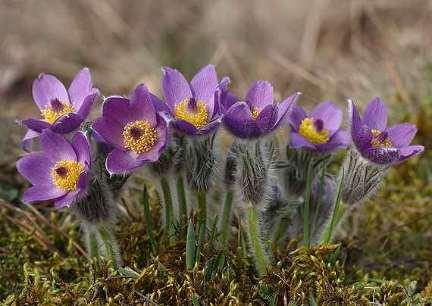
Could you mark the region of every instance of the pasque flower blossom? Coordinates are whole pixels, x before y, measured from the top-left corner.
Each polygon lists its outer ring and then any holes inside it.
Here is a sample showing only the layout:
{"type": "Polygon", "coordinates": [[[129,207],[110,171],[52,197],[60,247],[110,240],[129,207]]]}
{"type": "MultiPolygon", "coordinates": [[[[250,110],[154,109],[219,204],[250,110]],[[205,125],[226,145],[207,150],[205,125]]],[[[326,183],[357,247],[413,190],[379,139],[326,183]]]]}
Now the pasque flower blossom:
{"type": "Polygon", "coordinates": [[[93,87],[90,72],[88,68],[83,68],[74,78],[68,90],[65,87],[55,76],[48,74],[40,74],[38,78],[33,82],[33,98],[41,113],[42,119],[29,118],[21,122],[29,129],[23,140],[23,145],[25,149],[29,149],[30,141],[37,136],[45,129],[50,129],[57,133],[64,134],[76,130],[88,115],[95,100],[99,97],[99,90],[93,87]]]}
{"type": "Polygon", "coordinates": [[[415,124],[406,123],[398,124],[391,127],[387,127],[387,110],[382,100],[378,97],[369,102],[365,110],[363,120],[360,116],[353,102],[349,101],[350,112],[352,117],[351,132],[352,139],[357,149],[362,156],[371,162],[382,165],[389,165],[401,162],[424,151],[424,147],[420,145],[410,145],[417,131],[415,124]]]}
{"type": "Polygon", "coordinates": [[[27,203],[32,203],[47,200],[54,200],[55,206],[58,208],[69,206],[75,203],[85,195],[88,187],[88,174],[91,162],[89,142],[84,134],[79,131],[75,134],[70,142],[62,136],[48,129],[43,131],[40,137],[42,151],[28,154],[21,158],[17,163],[17,168],[19,173],[32,183],[32,187],[26,190],[23,196],[23,201],[27,203]]]}
{"type": "Polygon", "coordinates": [[[106,99],[103,106],[102,116],[95,121],[92,128],[109,144],[113,146],[113,150],[109,153],[106,162],[106,168],[112,174],[125,174],[147,163],[157,161],[165,147],[167,142],[167,124],[165,120],[156,110],[160,105],[160,101],[154,96],[149,93],[145,85],[141,84],[132,92],[130,98],[126,98],[118,96],[111,96],[106,99]]]}
{"type": "Polygon", "coordinates": [[[207,65],[200,70],[192,79],[190,85],[182,73],[177,70],[167,67],[163,68],[162,88],[165,100],[173,119],[172,124],[175,129],[187,135],[201,135],[206,134],[217,128],[220,123],[221,115],[219,111],[219,106],[215,98],[219,89],[219,85],[215,67],[212,65],[207,65]]]}
{"type": "Polygon", "coordinates": [[[273,87],[268,81],[256,81],[250,88],[247,93],[244,101],[243,101],[231,94],[227,93],[223,102],[226,110],[223,120],[225,127],[234,135],[240,138],[257,138],[273,131],[277,128],[299,95],[299,93],[290,96],[279,103],[274,100],[273,93],[273,87]]]}
{"type": "Polygon", "coordinates": [[[303,148],[308,150],[320,152],[329,152],[346,147],[349,143],[349,137],[347,132],[339,129],[342,121],[342,112],[336,105],[331,102],[322,102],[314,108],[310,114],[307,114],[300,106],[294,105],[292,110],[288,116],[288,120],[292,129],[290,135],[290,144],[292,148],[297,149],[303,148]]]}

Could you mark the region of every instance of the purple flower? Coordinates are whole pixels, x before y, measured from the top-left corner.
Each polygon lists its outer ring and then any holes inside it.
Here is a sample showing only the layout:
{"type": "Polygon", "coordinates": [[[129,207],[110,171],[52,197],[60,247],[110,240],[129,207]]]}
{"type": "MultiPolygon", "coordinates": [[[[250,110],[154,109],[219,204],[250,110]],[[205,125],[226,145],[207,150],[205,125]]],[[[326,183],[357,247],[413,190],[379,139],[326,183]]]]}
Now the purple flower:
{"type": "Polygon", "coordinates": [[[180,71],[167,67],[163,67],[162,87],[166,103],[170,110],[171,116],[174,118],[172,123],[175,129],[187,135],[199,135],[206,134],[218,127],[220,123],[221,115],[219,111],[219,106],[215,98],[218,94],[219,88],[218,79],[214,65],[207,65],[198,72],[193,78],[189,84],[180,71]]]}
{"type": "Polygon", "coordinates": [[[231,133],[240,138],[256,138],[268,134],[276,129],[299,95],[299,92],[288,97],[280,103],[276,102],[273,97],[273,87],[268,81],[256,81],[250,88],[247,93],[244,102],[230,93],[227,93],[222,104],[226,111],[223,118],[224,125],[231,133]]]}
{"type": "Polygon", "coordinates": [[[154,162],[158,160],[167,143],[167,124],[165,120],[156,110],[161,107],[161,103],[156,97],[149,93],[145,85],[141,84],[136,87],[129,99],[118,96],[112,96],[107,98],[103,105],[103,115],[95,121],[92,128],[110,145],[114,148],[108,155],[106,162],[106,168],[112,174],[125,174],[149,162],[154,162]]]}
{"type": "Polygon", "coordinates": [[[99,91],[92,86],[91,76],[88,68],[83,68],[74,78],[68,90],[64,86],[55,76],[47,74],[40,74],[38,78],[33,82],[33,98],[41,113],[42,119],[34,119],[32,118],[21,121],[29,130],[23,140],[23,147],[28,149],[32,139],[38,136],[44,129],[50,129],[57,133],[63,134],[71,132],[78,128],[88,115],[94,102],[99,96],[99,91]]]}
{"type": "Polygon", "coordinates": [[[381,99],[376,97],[368,104],[365,111],[363,121],[361,118],[353,102],[349,100],[350,113],[352,117],[351,128],[351,135],[354,143],[357,149],[363,157],[377,164],[385,165],[398,163],[407,159],[424,151],[424,147],[420,145],[410,145],[417,131],[415,124],[403,123],[391,127],[387,127],[387,111],[385,106],[381,99]]]}
{"type": "Polygon", "coordinates": [[[312,112],[308,114],[300,107],[295,105],[287,118],[292,129],[290,133],[290,146],[295,149],[305,148],[306,149],[319,152],[329,152],[346,147],[349,143],[349,137],[347,132],[340,130],[340,126],[342,121],[342,112],[333,102],[322,102],[314,108],[312,112]]]}
{"type": "Polygon", "coordinates": [[[43,131],[40,137],[42,151],[28,154],[21,158],[17,163],[17,171],[26,178],[33,186],[25,191],[23,198],[24,203],[31,203],[48,200],[54,200],[55,206],[59,208],[72,205],[84,196],[87,190],[88,182],[88,174],[90,167],[91,160],[89,143],[86,137],[82,132],[78,132],[73,136],[72,141],[68,141],[62,136],[48,129],[43,131]]]}

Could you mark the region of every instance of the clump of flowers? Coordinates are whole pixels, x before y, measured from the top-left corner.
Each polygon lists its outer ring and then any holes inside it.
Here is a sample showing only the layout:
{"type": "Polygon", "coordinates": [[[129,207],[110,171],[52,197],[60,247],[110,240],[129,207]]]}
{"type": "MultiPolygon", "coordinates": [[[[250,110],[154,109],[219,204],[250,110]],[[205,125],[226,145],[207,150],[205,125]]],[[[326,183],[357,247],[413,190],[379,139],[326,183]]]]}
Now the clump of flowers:
{"type": "MultiPolygon", "coordinates": [[[[87,118],[94,103],[100,96],[99,91],[93,87],[89,71],[86,67],[77,74],[68,90],[54,76],[41,74],[33,85],[33,97],[41,112],[42,119],[27,119],[20,121],[29,129],[23,141],[24,147],[30,151],[30,141],[38,140],[41,150],[28,153],[17,162],[17,170],[33,185],[23,193],[23,201],[30,204],[51,200],[57,209],[71,209],[81,220],[89,257],[109,259],[115,268],[124,272],[114,230],[119,204],[117,200],[122,185],[139,169],[146,168],[158,191],[164,218],[163,244],[174,245],[178,239],[186,239],[186,268],[191,269],[200,262],[200,256],[209,241],[224,253],[229,246],[233,213],[237,213],[244,250],[250,255],[258,275],[263,277],[272,264],[272,251],[275,246],[284,246],[288,238],[301,235],[305,246],[330,242],[348,206],[361,203],[375,192],[389,168],[422,152],[423,146],[410,144],[416,133],[416,126],[406,123],[387,128],[387,112],[384,104],[378,97],[369,102],[362,120],[353,102],[349,100],[350,134],[342,128],[343,111],[332,102],[322,102],[309,113],[296,104],[300,93],[291,94],[280,102],[275,101],[271,82],[263,81],[254,82],[243,98],[238,98],[228,87],[231,81],[226,77],[219,80],[214,65],[206,65],[188,82],[181,72],[164,66],[161,81],[163,96],[162,100],[150,92],[143,83],[138,85],[128,97],[117,95],[104,98],[101,116],[92,122],[87,118]],[[218,128],[225,128],[234,139],[227,153],[221,152],[218,128]],[[284,142],[281,150],[274,133],[285,125],[290,126],[290,139],[284,142]],[[341,150],[348,151],[338,175],[331,166],[335,153],[341,150]]],[[[144,185],[144,213],[153,252],[159,246],[154,238],[146,188],[144,185]]]]}

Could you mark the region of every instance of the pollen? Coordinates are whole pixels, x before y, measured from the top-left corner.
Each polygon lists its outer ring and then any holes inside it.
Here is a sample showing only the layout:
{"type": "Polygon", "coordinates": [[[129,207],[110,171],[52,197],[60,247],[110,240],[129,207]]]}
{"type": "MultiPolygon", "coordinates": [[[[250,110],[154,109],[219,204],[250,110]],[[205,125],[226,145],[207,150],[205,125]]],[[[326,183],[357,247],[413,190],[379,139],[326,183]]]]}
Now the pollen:
{"type": "Polygon", "coordinates": [[[328,130],[321,127],[321,129],[318,129],[316,124],[314,123],[314,119],[312,118],[307,118],[303,119],[300,125],[299,130],[300,135],[301,135],[312,143],[315,144],[324,144],[328,142],[329,138],[329,132],[328,130]]]}
{"type": "Polygon", "coordinates": [[[142,154],[151,150],[158,140],[158,134],[155,128],[151,126],[150,122],[143,120],[139,120],[132,122],[128,123],[124,128],[123,133],[123,143],[125,148],[138,154],[142,154]]]}
{"type": "Polygon", "coordinates": [[[51,171],[51,177],[54,185],[63,190],[71,192],[77,190],[77,183],[81,174],[84,172],[84,166],[78,162],[69,160],[62,160],[57,162],[54,166],[51,171]]]}
{"type": "Polygon", "coordinates": [[[393,147],[393,143],[391,141],[387,136],[387,133],[384,133],[376,129],[373,129],[371,130],[372,136],[371,144],[373,148],[389,148],[393,147]]]}
{"type": "Polygon", "coordinates": [[[256,120],[260,112],[260,110],[256,107],[252,107],[251,111],[252,117],[252,118],[256,120]]]}
{"type": "Polygon", "coordinates": [[[48,106],[44,109],[41,112],[42,116],[46,122],[52,124],[58,119],[63,116],[74,112],[74,108],[70,104],[66,102],[62,102],[56,99],[55,99],[51,101],[50,106],[48,106]]]}
{"type": "Polygon", "coordinates": [[[208,113],[205,102],[199,100],[195,103],[194,107],[190,107],[189,99],[186,99],[176,105],[175,110],[175,114],[176,118],[183,120],[191,124],[197,128],[201,128],[208,123],[208,113]]]}

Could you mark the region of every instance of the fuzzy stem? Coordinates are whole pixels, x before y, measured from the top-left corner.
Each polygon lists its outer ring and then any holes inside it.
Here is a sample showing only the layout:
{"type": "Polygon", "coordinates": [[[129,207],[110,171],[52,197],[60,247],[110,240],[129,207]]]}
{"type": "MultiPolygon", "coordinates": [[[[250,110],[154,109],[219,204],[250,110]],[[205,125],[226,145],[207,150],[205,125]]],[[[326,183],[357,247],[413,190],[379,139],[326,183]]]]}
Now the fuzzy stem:
{"type": "Polygon", "coordinates": [[[179,208],[179,215],[180,223],[182,224],[186,223],[187,217],[187,203],[185,190],[185,186],[184,182],[183,173],[179,173],[177,177],[176,185],[178,202],[179,208]]]}
{"type": "Polygon", "coordinates": [[[145,219],[147,232],[149,239],[152,254],[156,254],[156,249],[157,245],[155,239],[153,231],[153,223],[149,205],[149,198],[147,188],[148,187],[144,186],[142,202],[144,211],[144,215],[145,219]]]}
{"type": "Polygon", "coordinates": [[[196,255],[197,261],[196,259],[197,263],[199,261],[200,253],[200,249],[202,249],[205,240],[206,234],[207,218],[207,214],[206,193],[203,191],[197,191],[196,194],[198,206],[198,212],[197,210],[198,218],[198,246],[196,255]]]}
{"type": "Polygon", "coordinates": [[[170,188],[169,183],[166,177],[161,177],[160,182],[164,199],[165,207],[165,232],[169,242],[172,243],[174,238],[174,234],[173,213],[173,208],[171,192],[170,188]]]}
{"type": "Polygon", "coordinates": [[[254,257],[255,265],[259,277],[265,276],[267,269],[268,264],[269,266],[269,260],[266,255],[266,251],[265,250],[262,242],[259,236],[258,221],[258,214],[256,209],[250,202],[246,211],[246,221],[247,223],[246,228],[247,228],[246,232],[248,236],[248,239],[251,245],[251,249],[254,257]]]}
{"type": "Polygon", "coordinates": [[[98,247],[97,236],[95,232],[91,231],[89,231],[88,234],[88,252],[89,258],[98,258],[98,247]]]}
{"type": "Polygon", "coordinates": [[[229,242],[230,230],[231,217],[233,200],[233,192],[231,191],[227,191],[223,208],[221,224],[221,241],[223,249],[227,249],[228,243],[229,242]]]}
{"type": "Polygon", "coordinates": [[[281,246],[284,240],[283,240],[285,233],[286,233],[291,222],[291,219],[289,218],[283,218],[285,217],[281,218],[278,224],[275,232],[273,236],[274,245],[277,247],[277,246],[281,246]]]}
{"type": "Polygon", "coordinates": [[[119,260],[117,254],[118,254],[118,250],[116,250],[117,246],[115,239],[110,232],[105,226],[102,225],[98,227],[98,231],[101,239],[104,245],[107,258],[111,261],[112,266],[116,271],[120,266],[119,260]]]}
{"type": "Polygon", "coordinates": [[[310,200],[311,196],[312,174],[312,163],[309,163],[307,173],[306,187],[304,199],[303,216],[303,242],[304,246],[309,248],[310,246],[310,200]]]}

